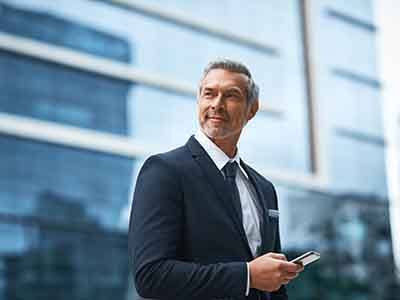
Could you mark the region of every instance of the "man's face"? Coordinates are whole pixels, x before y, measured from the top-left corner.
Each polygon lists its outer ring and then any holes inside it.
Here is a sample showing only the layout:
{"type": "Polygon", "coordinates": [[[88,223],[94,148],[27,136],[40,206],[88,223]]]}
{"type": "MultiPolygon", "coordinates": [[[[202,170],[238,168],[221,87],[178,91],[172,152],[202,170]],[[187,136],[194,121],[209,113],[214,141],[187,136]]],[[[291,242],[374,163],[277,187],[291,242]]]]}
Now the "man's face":
{"type": "Polygon", "coordinates": [[[198,116],[200,125],[204,133],[210,138],[214,140],[220,140],[232,138],[238,139],[243,128],[250,119],[256,114],[258,107],[258,102],[249,105],[246,100],[247,94],[247,88],[248,77],[244,74],[232,72],[221,69],[212,69],[201,82],[198,100],[198,116]]]}

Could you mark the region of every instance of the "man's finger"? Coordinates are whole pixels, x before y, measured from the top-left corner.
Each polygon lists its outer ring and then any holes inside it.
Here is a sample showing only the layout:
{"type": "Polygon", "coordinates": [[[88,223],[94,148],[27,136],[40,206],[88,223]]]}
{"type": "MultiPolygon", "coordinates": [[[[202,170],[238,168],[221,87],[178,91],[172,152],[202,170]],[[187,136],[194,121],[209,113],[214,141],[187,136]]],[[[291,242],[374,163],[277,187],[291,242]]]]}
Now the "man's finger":
{"type": "Polygon", "coordinates": [[[290,281],[291,280],[283,280],[282,283],[283,285],[287,285],[290,281]]]}
{"type": "Polygon", "coordinates": [[[282,271],[294,273],[300,272],[298,271],[300,270],[298,265],[294,263],[288,262],[284,261],[286,262],[281,262],[281,263],[280,267],[282,271]]]}
{"type": "Polygon", "coordinates": [[[271,253],[273,252],[267,254],[267,255],[272,258],[280,260],[287,261],[287,259],[285,255],[280,253],[271,253]]]}
{"type": "Polygon", "coordinates": [[[284,279],[292,280],[293,279],[297,277],[298,275],[298,273],[287,273],[284,277],[284,279]]]}
{"type": "Polygon", "coordinates": [[[297,272],[302,272],[304,269],[304,267],[301,263],[300,265],[299,263],[297,272]]]}

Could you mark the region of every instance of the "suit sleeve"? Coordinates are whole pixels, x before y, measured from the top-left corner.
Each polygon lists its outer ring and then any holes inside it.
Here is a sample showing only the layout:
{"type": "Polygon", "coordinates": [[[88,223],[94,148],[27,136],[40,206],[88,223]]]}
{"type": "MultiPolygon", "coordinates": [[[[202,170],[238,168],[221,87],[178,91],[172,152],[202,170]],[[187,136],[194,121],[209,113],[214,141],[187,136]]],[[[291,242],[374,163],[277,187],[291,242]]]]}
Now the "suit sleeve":
{"type": "Polygon", "coordinates": [[[159,156],[153,156],[146,161],[141,170],[136,184],[131,213],[129,229],[129,256],[137,291],[142,297],[151,298],[193,299],[215,297],[221,298],[228,297],[241,297],[246,293],[246,262],[221,263],[206,265],[198,264],[184,260],[183,254],[184,240],[184,197],[182,185],[182,179],[178,171],[171,166],[159,156]]]}
{"type": "MultiPolygon", "coordinates": [[[[280,289],[277,291],[271,293],[271,300],[287,300],[288,298],[286,288],[283,284],[280,289]]],[[[281,245],[279,227],[279,223],[278,225],[277,232],[276,241],[275,245],[274,250],[276,253],[281,253],[281,245]]],[[[273,196],[275,200],[275,204],[277,209],[278,209],[278,203],[277,194],[274,186],[271,183],[271,187],[273,192],[273,196]]]]}

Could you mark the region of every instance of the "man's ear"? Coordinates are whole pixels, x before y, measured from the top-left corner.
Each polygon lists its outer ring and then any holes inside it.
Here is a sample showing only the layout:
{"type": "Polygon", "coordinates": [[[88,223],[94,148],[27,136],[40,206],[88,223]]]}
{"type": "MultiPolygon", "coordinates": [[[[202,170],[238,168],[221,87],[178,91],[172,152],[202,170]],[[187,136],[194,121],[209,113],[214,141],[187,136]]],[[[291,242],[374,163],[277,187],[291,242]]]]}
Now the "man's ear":
{"type": "Polygon", "coordinates": [[[247,116],[247,121],[251,120],[256,114],[259,108],[259,100],[257,99],[251,106],[247,116]]]}

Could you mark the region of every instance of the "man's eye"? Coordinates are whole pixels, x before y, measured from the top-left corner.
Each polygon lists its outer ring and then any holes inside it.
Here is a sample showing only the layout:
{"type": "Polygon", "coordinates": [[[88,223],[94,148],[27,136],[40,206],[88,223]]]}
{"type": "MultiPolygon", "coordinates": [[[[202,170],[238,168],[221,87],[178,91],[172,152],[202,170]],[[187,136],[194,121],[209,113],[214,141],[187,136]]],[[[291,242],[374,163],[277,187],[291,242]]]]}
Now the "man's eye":
{"type": "Polygon", "coordinates": [[[212,95],[212,93],[210,92],[204,92],[203,96],[204,95],[206,97],[211,97],[212,95]]]}
{"type": "Polygon", "coordinates": [[[235,99],[239,98],[239,95],[235,93],[229,93],[225,95],[226,98],[230,98],[235,99]]]}

